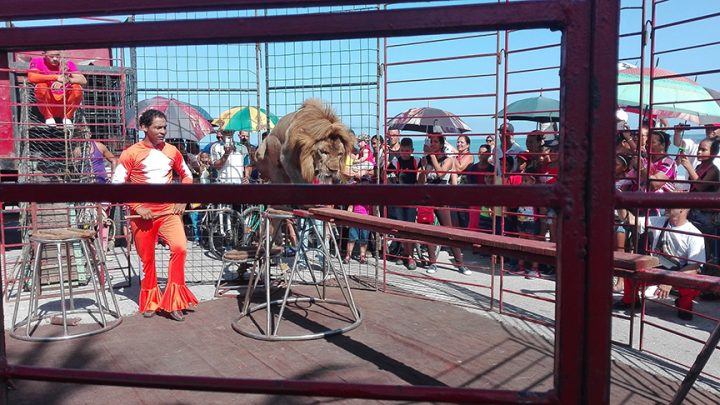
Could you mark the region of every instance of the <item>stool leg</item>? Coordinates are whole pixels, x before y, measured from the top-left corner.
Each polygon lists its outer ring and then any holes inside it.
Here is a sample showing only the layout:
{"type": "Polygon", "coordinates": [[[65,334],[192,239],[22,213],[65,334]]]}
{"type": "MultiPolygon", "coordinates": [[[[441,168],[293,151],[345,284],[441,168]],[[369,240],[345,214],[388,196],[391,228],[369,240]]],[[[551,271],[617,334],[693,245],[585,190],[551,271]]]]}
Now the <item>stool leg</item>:
{"type": "Polygon", "coordinates": [[[272,333],[273,336],[276,336],[282,319],[283,319],[283,314],[287,304],[287,302],[292,285],[293,282],[296,275],[300,258],[300,251],[304,252],[306,250],[302,245],[302,239],[298,238],[296,245],[296,253],[294,261],[287,283],[286,288],[280,308],[275,327],[272,333]]]}
{"type": "MultiPolygon", "coordinates": [[[[96,299],[96,304],[99,310],[102,322],[101,324],[103,328],[107,326],[107,321],[105,317],[105,313],[98,289],[98,282],[96,272],[97,268],[95,267],[90,255],[89,247],[86,239],[81,239],[80,244],[84,254],[88,268],[88,276],[92,284],[96,299]]],[[[107,306],[107,300],[105,299],[106,308],[107,306]]]]}
{"type": "MultiPolygon", "coordinates": [[[[115,314],[119,320],[121,312],[115,295],[113,289],[112,281],[109,274],[109,271],[106,264],[106,257],[104,251],[101,250],[102,252],[100,257],[102,262],[102,280],[100,283],[102,287],[102,293],[104,300],[105,298],[106,307],[110,310],[109,304],[106,297],[105,288],[106,287],[113,303],[115,310],[115,314]]],[[[99,273],[101,271],[98,267],[99,273]]]]}
{"type": "MultiPolygon", "coordinates": [[[[57,250],[57,254],[59,270],[60,285],[61,303],[62,318],[63,322],[63,327],[64,335],[67,336],[68,335],[67,314],[65,299],[64,278],[62,262],[61,243],[56,243],[57,250]]],[[[70,267],[69,259],[68,257],[68,267],[70,267]]],[[[70,294],[72,297],[72,290],[70,290],[70,294]]],[[[72,282],[70,279],[69,281],[70,285],[72,282]]]]}
{"type": "MultiPolygon", "coordinates": [[[[330,265],[330,269],[336,277],[340,290],[345,300],[348,304],[356,320],[360,318],[360,316],[354,301],[346,271],[342,261],[338,260],[340,269],[345,285],[344,288],[340,278],[335,270],[333,264],[330,265]]],[[[340,252],[338,244],[333,232],[331,232],[331,240],[336,252],[339,252],[340,252]]],[[[329,252],[327,252],[327,257],[330,257],[329,252]]],[[[338,254],[338,258],[339,259],[339,253],[338,254]]]]}
{"type": "Polygon", "coordinates": [[[218,295],[223,274],[226,267],[226,263],[224,259],[222,259],[222,267],[216,283],[216,289],[215,287],[214,297],[218,297],[218,295]]]}
{"type": "MultiPolygon", "coordinates": [[[[270,252],[272,241],[270,234],[270,226],[271,222],[270,219],[266,219],[266,232],[265,245],[266,245],[264,254],[265,266],[265,285],[266,305],[267,303],[266,312],[266,317],[267,325],[266,334],[269,335],[273,333],[272,328],[272,314],[270,306],[271,299],[270,296],[270,252]]],[[[281,227],[278,223],[277,228],[281,227]]]]}
{"type": "MultiPolygon", "coordinates": [[[[66,242],[64,244],[66,252],[68,284],[68,288],[70,301],[70,309],[73,310],[75,309],[74,302],[74,298],[72,282],[72,274],[71,249],[73,242],[66,242]]],[[[79,267],[76,261],[76,273],[78,277],[78,281],[80,278],[79,267]]],[[[61,254],[58,250],[58,258],[61,254]]]]}
{"type": "Polygon", "coordinates": [[[104,256],[99,249],[103,249],[98,238],[94,238],[91,245],[90,241],[84,240],[86,250],[90,255],[88,261],[92,259],[92,266],[89,262],[90,270],[94,273],[100,287],[99,291],[105,307],[110,312],[110,308],[105,289],[105,282],[107,279],[106,275],[107,269],[104,260],[104,256]],[[93,256],[93,250],[95,253],[93,256]]]}
{"type": "MultiPolygon", "coordinates": [[[[29,325],[32,319],[33,299],[34,288],[36,284],[35,279],[40,266],[40,260],[42,249],[42,243],[37,243],[35,250],[35,256],[33,265],[30,276],[31,278],[29,306],[27,313],[27,317],[26,334],[29,334],[29,325]]],[[[12,320],[13,328],[17,323],[17,317],[21,300],[21,294],[23,289],[24,277],[23,280],[18,279],[20,282],[16,298],[16,302],[13,314],[13,322],[12,320]]]]}
{"type": "Polygon", "coordinates": [[[94,249],[97,259],[98,277],[101,285],[105,285],[105,270],[107,270],[105,253],[100,240],[97,236],[93,240],[93,245],[94,249]],[[102,267],[104,271],[99,271],[100,267],[102,267]]]}

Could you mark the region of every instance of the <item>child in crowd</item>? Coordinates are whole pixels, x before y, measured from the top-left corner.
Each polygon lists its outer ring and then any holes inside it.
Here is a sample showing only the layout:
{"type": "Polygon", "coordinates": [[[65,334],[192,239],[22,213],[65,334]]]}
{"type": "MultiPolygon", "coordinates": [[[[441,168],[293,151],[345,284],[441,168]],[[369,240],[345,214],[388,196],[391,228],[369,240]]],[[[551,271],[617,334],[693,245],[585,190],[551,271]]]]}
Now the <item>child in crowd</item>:
{"type": "MultiPolygon", "coordinates": [[[[539,222],[537,219],[535,207],[529,206],[517,207],[517,214],[512,218],[517,230],[517,237],[525,239],[536,240],[539,232],[539,222]]],[[[531,160],[531,154],[524,152],[517,155],[517,162],[518,171],[507,178],[510,185],[526,185],[535,184],[535,177],[526,172],[531,160]]],[[[531,279],[530,274],[535,273],[539,278],[540,274],[538,262],[532,262],[530,270],[526,268],[524,260],[519,260],[516,266],[515,271],[521,274],[524,274],[526,279],[531,279]]]]}
{"type": "MultiPolygon", "coordinates": [[[[388,174],[393,176],[399,184],[417,184],[419,160],[413,156],[414,149],[412,139],[406,137],[401,140],[400,145],[400,153],[388,164],[388,174]]],[[[415,222],[417,211],[416,207],[391,207],[391,217],[395,219],[402,220],[408,222],[415,222]]],[[[410,242],[404,242],[401,244],[406,259],[399,257],[395,264],[402,265],[406,261],[408,270],[415,270],[417,265],[413,257],[414,243],[410,242]]]]}
{"type": "MultiPolygon", "coordinates": [[[[346,254],[343,260],[343,264],[349,264],[350,258],[354,249],[356,242],[359,242],[359,264],[367,264],[366,255],[369,237],[369,230],[358,228],[349,228],[349,232],[348,241],[346,247],[346,254]]],[[[348,206],[347,210],[354,213],[362,215],[371,215],[372,211],[372,207],[368,205],[356,204],[348,206]]],[[[366,183],[365,179],[362,183],[366,183]]]]}
{"type": "Polygon", "coordinates": [[[352,167],[351,169],[355,177],[361,177],[369,174],[371,175],[375,166],[375,158],[372,149],[369,144],[369,139],[368,135],[364,133],[357,137],[358,147],[358,153],[357,157],[353,159],[352,167]]]}

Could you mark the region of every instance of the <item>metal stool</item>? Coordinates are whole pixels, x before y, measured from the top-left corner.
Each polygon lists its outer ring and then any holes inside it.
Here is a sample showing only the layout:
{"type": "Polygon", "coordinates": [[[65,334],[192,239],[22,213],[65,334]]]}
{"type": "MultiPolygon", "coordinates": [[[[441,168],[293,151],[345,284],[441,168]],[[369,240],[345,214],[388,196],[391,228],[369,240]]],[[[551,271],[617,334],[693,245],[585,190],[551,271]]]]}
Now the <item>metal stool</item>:
{"type": "MultiPolygon", "coordinates": [[[[306,232],[314,232],[317,238],[324,238],[324,234],[314,222],[310,220],[311,226],[304,230],[297,241],[295,258],[283,298],[278,300],[271,300],[269,288],[266,288],[265,302],[250,308],[250,297],[260,275],[251,275],[241,315],[232,321],[231,325],[239,334],[256,339],[270,341],[290,341],[316,339],[344,333],[356,328],[362,323],[362,314],[355,304],[349,285],[347,274],[339,255],[339,247],[335,238],[331,232],[330,239],[334,246],[336,254],[331,257],[328,247],[324,243],[320,243],[320,248],[326,259],[325,264],[334,275],[344,299],[344,301],[330,299],[325,296],[325,284],[316,280],[315,287],[319,297],[289,297],[291,288],[298,271],[298,264],[306,255],[308,250],[303,242],[303,238],[308,236],[306,232]],[[298,303],[300,302],[335,304],[348,307],[352,315],[352,322],[342,328],[330,329],[316,333],[300,335],[278,335],[278,330],[285,309],[288,303],[298,303]],[[260,333],[243,330],[239,324],[242,319],[263,308],[266,312],[266,329],[264,333],[260,333]],[[271,309],[272,305],[280,305],[279,313],[275,323],[271,309]],[[339,275],[333,264],[334,260],[338,263],[340,271],[339,275]],[[321,292],[318,283],[323,287],[321,292]]],[[[275,220],[283,220],[295,218],[294,214],[289,212],[270,209],[263,213],[264,244],[268,249],[275,235],[270,236],[271,222],[275,220]]],[[[270,284],[270,266],[269,255],[265,255],[265,260],[262,267],[266,285],[270,284]]],[[[275,233],[281,228],[276,226],[275,233]]]]}
{"type": "MultiPolygon", "coordinates": [[[[258,251],[258,245],[252,245],[254,246],[241,247],[224,253],[222,257],[222,268],[220,271],[216,284],[214,296],[217,297],[222,294],[221,290],[221,284],[223,280],[223,276],[226,268],[230,265],[234,265],[239,266],[248,265],[254,262],[257,256],[264,256],[264,250],[258,251]]],[[[279,247],[272,247],[269,255],[272,257],[280,255],[284,251],[279,247]]],[[[236,286],[223,286],[222,291],[232,290],[236,290],[246,287],[241,284],[236,286]]]]}
{"type": "Polygon", "coordinates": [[[44,230],[36,232],[30,237],[31,241],[36,243],[34,263],[30,276],[30,293],[27,317],[17,323],[17,318],[24,287],[22,281],[18,288],[10,335],[15,338],[28,341],[56,341],[94,335],[114,328],[122,322],[119,307],[113,291],[109,275],[103,261],[102,248],[98,249],[98,243],[95,231],[72,228],[52,230],[44,230]],[[33,336],[43,319],[54,317],[59,314],[55,311],[40,314],[38,304],[41,293],[40,280],[42,251],[48,245],[55,245],[57,252],[61,313],[63,332],[62,336],[33,336]],[[71,261],[69,252],[75,242],[80,245],[87,268],[88,277],[94,291],[96,311],[89,308],[76,309],[71,274],[71,261]],[[99,328],[72,333],[68,329],[68,314],[85,313],[91,315],[98,324],[99,328]],[[66,250],[67,264],[67,287],[70,304],[70,308],[66,309],[66,295],[65,270],[62,263],[62,252],[63,246],[66,250]],[[90,247],[91,242],[95,244],[96,251],[99,256],[98,260],[93,259],[90,247]],[[107,294],[108,290],[114,306],[114,312],[110,309],[107,294]],[[107,317],[115,318],[109,323],[107,317]],[[99,320],[92,315],[99,315],[99,320]]]}

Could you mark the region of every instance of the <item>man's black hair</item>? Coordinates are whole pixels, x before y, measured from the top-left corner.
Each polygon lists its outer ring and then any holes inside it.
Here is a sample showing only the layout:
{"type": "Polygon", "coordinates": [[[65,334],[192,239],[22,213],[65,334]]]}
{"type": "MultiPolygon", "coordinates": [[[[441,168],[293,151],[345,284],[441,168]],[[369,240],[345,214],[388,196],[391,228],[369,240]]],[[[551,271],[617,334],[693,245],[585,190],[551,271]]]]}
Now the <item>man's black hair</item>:
{"type": "Polygon", "coordinates": [[[154,109],[148,109],[142,114],[138,120],[139,126],[143,126],[148,127],[151,125],[155,118],[161,118],[167,120],[166,115],[162,112],[158,110],[154,109]]]}

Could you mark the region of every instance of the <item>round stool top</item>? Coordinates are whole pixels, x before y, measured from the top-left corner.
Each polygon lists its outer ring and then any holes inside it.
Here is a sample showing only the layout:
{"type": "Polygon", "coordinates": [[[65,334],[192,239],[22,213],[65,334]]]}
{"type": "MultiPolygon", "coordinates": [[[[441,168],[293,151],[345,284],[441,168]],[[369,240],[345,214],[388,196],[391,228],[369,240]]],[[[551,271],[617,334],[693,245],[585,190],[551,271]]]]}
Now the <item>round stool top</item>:
{"type": "Polygon", "coordinates": [[[237,249],[226,251],[223,255],[223,260],[247,260],[251,258],[254,258],[257,250],[256,246],[251,247],[241,247],[237,249]]]}
{"type": "MultiPolygon", "coordinates": [[[[252,245],[254,246],[243,247],[225,252],[223,255],[223,260],[238,261],[247,260],[255,258],[258,252],[257,245],[252,245]]],[[[272,246],[270,252],[270,256],[275,256],[279,255],[283,253],[283,248],[278,246],[272,246]]],[[[260,248],[259,255],[264,255],[264,248],[260,248]]]]}
{"type": "Polygon", "coordinates": [[[96,231],[88,229],[70,228],[64,228],[62,229],[46,229],[34,231],[31,236],[31,240],[36,241],[57,241],[79,239],[93,239],[96,235],[96,231]]]}

